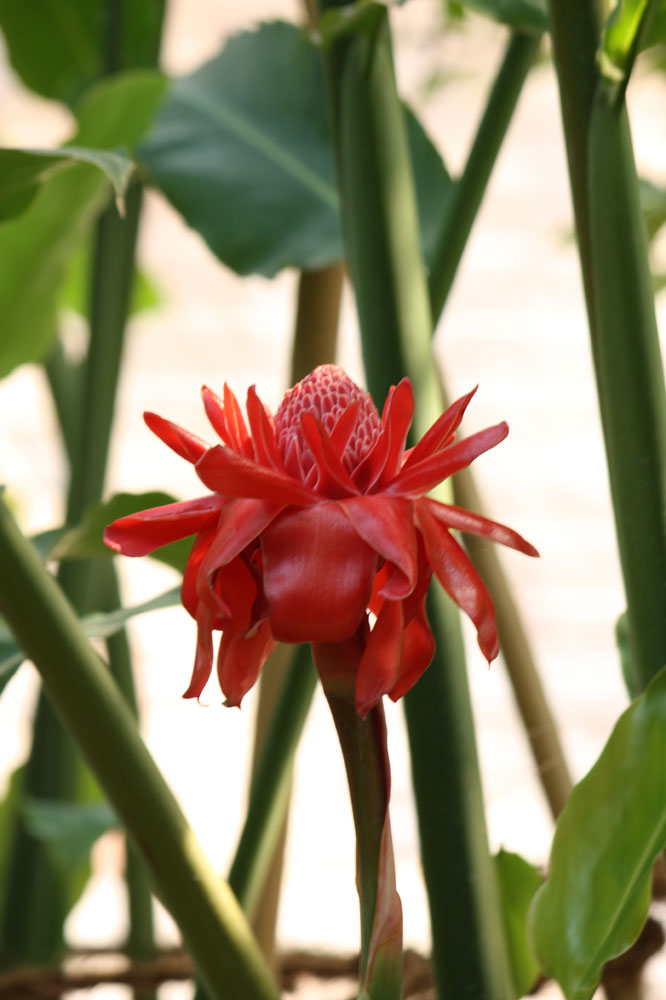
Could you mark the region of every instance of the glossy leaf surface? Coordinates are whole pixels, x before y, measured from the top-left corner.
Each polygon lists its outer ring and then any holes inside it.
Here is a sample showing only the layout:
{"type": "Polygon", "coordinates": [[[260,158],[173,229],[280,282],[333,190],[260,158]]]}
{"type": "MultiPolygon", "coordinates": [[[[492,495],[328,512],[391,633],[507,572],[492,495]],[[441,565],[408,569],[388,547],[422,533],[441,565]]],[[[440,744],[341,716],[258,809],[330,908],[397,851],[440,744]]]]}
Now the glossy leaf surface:
{"type": "MultiPolygon", "coordinates": [[[[79,243],[108,198],[108,182],[98,169],[82,164],[62,172],[47,183],[24,214],[0,225],[0,257],[3,263],[0,273],[0,378],[20,364],[41,359],[48,350],[56,331],[58,294],[68,256],[79,243]]],[[[94,88],[79,110],[79,130],[75,138],[77,145],[102,150],[121,146],[131,149],[146,130],[164,91],[164,79],[157,73],[129,73],[94,88]]]]}
{"type": "Polygon", "coordinates": [[[558,822],[552,848],[549,879],[535,898],[531,918],[535,951],[545,973],[557,979],[568,1000],[589,1000],[599,982],[604,963],[628,948],[637,937],[647,917],[650,898],[652,864],[666,844],[666,670],[661,671],[642,695],[620,717],[596,765],[576,787],[558,822]]]}
{"type": "MultiPolygon", "coordinates": [[[[319,51],[303,30],[283,22],[274,22],[232,38],[221,53],[190,76],[174,80],[167,99],[138,155],[156,184],[222,261],[240,274],[257,273],[270,277],[286,266],[317,268],[343,257],[338,198],[328,122],[328,109],[319,51]]],[[[411,114],[407,120],[427,250],[434,239],[450,187],[450,179],[436,150],[411,114]]]]}
{"type": "Polygon", "coordinates": [[[528,910],[536,892],[544,881],[539,871],[517,854],[501,849],[494,859],[496,876],[498,881],[501,905],[515,991],[516,1000],[524,996],[534,984],[539,972],[539,967],[528,939],[528,910]]]}
{"type": "Polygon", "coordinates": [[[61,170],[81,164],[89,164],[96,167],[104,173],[113,186],[118,204],[122,207],[122,201],[133,167],[132,161],[122,153],[71,146],[53,150],[41,149],[0,149],[0,222],[19,214],[27,208],[42,184],[61,170]]]}

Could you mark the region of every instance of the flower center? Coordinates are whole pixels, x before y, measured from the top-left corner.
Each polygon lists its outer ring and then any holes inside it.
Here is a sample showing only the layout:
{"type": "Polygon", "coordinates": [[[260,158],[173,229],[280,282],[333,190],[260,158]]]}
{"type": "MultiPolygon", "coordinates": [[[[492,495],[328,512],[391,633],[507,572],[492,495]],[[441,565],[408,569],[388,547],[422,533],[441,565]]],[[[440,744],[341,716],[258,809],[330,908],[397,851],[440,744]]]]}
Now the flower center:
{"type": "Polygon", "coordinates": [[[339,418],[351,403],[359,399],[360,405],[355,425],[340,457],[343,465],[351,474],[375,443],[381,427],[379,415],[370,395],[353,382],[343,370],[335,365],[327,364],[318,367],[311,373],[286,393],[275,416],[274,423],[278,446],[290,474],[305,479],[314,465],[314,459],[302,436],[300,425],[301,414],[308,412],[317,418],[327,434],[331,434],[339,418]]]}

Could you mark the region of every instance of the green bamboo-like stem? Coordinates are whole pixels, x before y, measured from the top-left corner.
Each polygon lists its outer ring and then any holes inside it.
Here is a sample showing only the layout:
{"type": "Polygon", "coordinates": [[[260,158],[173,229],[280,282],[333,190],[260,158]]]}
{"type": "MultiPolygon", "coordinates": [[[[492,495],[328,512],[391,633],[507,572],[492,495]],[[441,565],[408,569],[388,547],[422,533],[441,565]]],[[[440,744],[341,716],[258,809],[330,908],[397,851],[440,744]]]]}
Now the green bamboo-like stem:
{"type": "MultiPolygon", "coordinates": [[[[421,435],[441,411],[442,401],[431,351],[432,324],[424,270],[420,257],[415,200],[401,108],[396,94],[386,10],[370,4],[357,15],[356,26],[327,44],[326,57],[341,194],[345,242],[358,305],[368,386],[377,400],[385,397],[389,387],[407,373],[415,384],[415,432],[421,435]]],[[[431,599],[430,615],[437,644],[437,657],[405,701],[424,868],[430,906],[436,981],[439,996],[472,996],[479,1000],[509,1000],[512,988],[494,876],[488,849],[474,734],[457,611],[442,593],[431,599]]]]}
{"type": "Polygon", "coordinates": [[[558,73],[569,166],[596,377],[619,550],[626,595],[631,657],[637,688],[642,689],[666,661],[666,457],[666,396],[645,233],[626,107],[598,74],[595,56],[599,35],[598,9],[592,0],[575,5],[551,0],[555,62],[558,73]],[[571,50],[579,56],[573,64],[571,50]]]}
{"type": "Polygon", "coordinates": [[[278,994],[230,888],[213,873],[174,799],[141,740],[130,711],[107,670],[82,633],[73,610],[28,541],[20,533],[6,505],[0,501],[0,609],[21,646],[39,670],[51,700],[87,758],[90,765],[149,866],[159,895],[176,920],[212,995],[237,1000],[277,1000],[278,994]]]}
{"type": "Polygon", "coordinates": [[[540,36],[513,32],[507,45],[504,57],[492,88],[463,171],[452,192],[449,209],[442,225],[430,264],[429,289],[431,311],[435,326],[448,297],[466,244],[486,190],[489,179],[525,81],[540,46],[540,36]]]}
{"type": "MultiPolygon", "coordinates": [[[[483,542],[476,536],[465,537],[465,546],[478,569],[492,597],[496,612],[501,649],[527,739],[538,771],[538,775],[553,818],[557,818],[567,801],[573,785],[556,725],[543,688],[524,627],[496,548],[483,542]]],[[[483,511],[483,504],[469,468],[456,473],[453,484],[455,501],[458,505],[479,512],[483,511]]]]}
{"type": "Polygon", "coordinates": [[[361,986],[359,1000],[400,1000],[402,979],[402,912],[396,885],[389,816],[390,778],[384,711],[381,703],[361,719],[357,713],[355,694],[356,675],[365,644],[364,625],[355,636],[345,642],[313,645],[313,654],[320,680],[332,714],[345,763],[356,835],[356,878],[360,904],[361,934],[361,986]]]}

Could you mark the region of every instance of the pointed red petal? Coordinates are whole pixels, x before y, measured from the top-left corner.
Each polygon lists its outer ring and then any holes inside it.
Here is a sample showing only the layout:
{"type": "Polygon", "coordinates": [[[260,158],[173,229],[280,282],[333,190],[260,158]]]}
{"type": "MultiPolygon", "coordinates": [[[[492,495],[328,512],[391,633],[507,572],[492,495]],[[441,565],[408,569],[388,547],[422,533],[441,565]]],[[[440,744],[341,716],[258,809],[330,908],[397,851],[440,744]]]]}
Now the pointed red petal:
{"type": "Polygon", "coordinates": [[[483,582],[464,551],[443,524],[434,517],[426,501],[419,501],[416,505],[416,519],[424,539],[429,559],[440,582],[449,595],[470,618],[476,627],[479,646],[490,663],[499,653],[499,645],[495,614],[492,602],[483,582]]]}
{"type": "Polygon", "coordinates": [[[262,667],[275,644],[268,623],[264,622],[253,635],[247,637],[235,630],[224,630],[220,643],[217,666],[220,685],[228,706],[239,707],[244,696],[254,684],[262,667]]]}
{"type": "Polygon", "coordinates": [[[163,418],[156,414],[147,411],[143,413],[144,420],[150,430],[181,457],[192,463],[196,462],[209,447],[202,439],[176,424],[163,418]]]}
{"type": "Polygon", "coordinates": [[[466,409],[477,390],[478,386],[452,404],[447,409],[436,421],[416,445],[407,454],[403,469],[407,469],[429,457],[445,446],[460,425],[466,409]]]}
{"type": "Polygon", "coordinates": [[[248,546],[283,509],[281,505],[272,504],[263,500],[239,498],[227,502],[220,517],[214,539],[208,549],[202,568],[203,574],[210,574],[223,565],[228,564],[248,546]]]}
{"type": "Polygon", "coordinates": [[[189,536],[204,529],[215,522],[225,501],[220,496],[207,496],[198,499],[169,504],[128,515],[111,523],[104,531],[104,542],[111,548],[128,556],[143,556],[166,544],[189,536]]]}
{"type": "Polygon", "coordinates": [[[228,498],[243,497],[267,500],[279,504],[310,505],[317,503],[317,498],[309,489],[287,476],[268,468],[261,466],[230,449],[219,445],[211,448],[202,457],[196,466],[196,471],[202,481],[210,489],[228,498]]]}
{"type": "Polygon", "coordinates": [[[338,456],[342,456],[349,441],[355,429],[361,405],[361,399],[355,399],[343,410],[338,419],[329,436],[331,446],[338,456]]]}
{"type": "Polygon", "coordinates": [[[336,642],[350,637],[357,629],[364,615],[372,589],[377,559],[375,552],[364,543],[335,502],[326,502],[310,508],[284,510],[262,533],[261,542],[264,570],[264,587],[269,609],[272,632],[277,639],[290,642],[336,642]]]}
{"type": "Polygon", "coordinates": [[[391,576],[380,592],[381,596],[394,598],[405,597],[412,591],[416,583],[418,572],[417,547],[417,537],[413,522],[412,501],[379,495],[368,495],[356,498],[347,498],[339,501],[339,505],[362,539],[384,559],[399,571],[391,576]]]}
{"type": "MultiPolygon", "coordinates": [[[[200,603],[200,597],[198,591],[197,580],[201,564],[216,532],[215,525],[199,532],[186,563],[181,589],[181,598],[183,605],[190,615],[196,619],[200,603]]],[[[212,623],[212,627],[222,627],[219,623],[212,623]]]]}
{"type": "Polygon", "coordinates": [[[403,634],[402,655],[398,679],[394,687],[388,692],[391,699],[395,702],[406,693],[416,683],[432,661],[435,651],[435,642],[426,616],[425,597],[421,600],[418,611],[407,625],[403,634]]]}
{"type": "Polygon", "coordinates": [[[414,397],[410,379],[404,378],[390,394],[388,398],[382,422],[387,430],[389,438],[389,446],[383,469],[375,487],[377,489],[394,478],[400,470],[403,454],[408,432],[412,421],[414,409],[414,397]]]}
{"type": "Polygon", "coordinates": [[[496,522],[462,508],[456,506],[440,503],[431,499],[426,499],[432,515],[443,524],[462,532],[479,535],[532,556],[539,556],[538,551],[518,533],[503,524],[496,522]]]}
{"type": "Polygon", "coordinates": [[[265,408],[257,394],[255,385],[248,389],[246,405],[255,451],[255,456],[258,463],[267,467],[271,467],[280,472],[285,473],[284,464],[276,445],[274,430],[265,408]]]}
{"type": "Polygon", "coordinates": [[[213,657],[212,646],[211,613],[203,603],[198,607],[196,616],[197,622],[197,641],[194,667],[189,686],[183,695],[183,698],[199,697],[211,674],[213,657]]]}
{"type": "Polygon", "coordinates": [[[202,387],[202,397],[206,414],[211,424],[223,442],[234,451],[247,457],[252,457],[252,445],[239,404],[234,394],[225,383],[223,401],[219,396],[206,386],[202,387]]]}
{"type": "Polygon", "coordinates": [[[311,413],[303,412],[301,419],[301,432],[313,456],[319,474],[315,487],[318,493],[332,499],[358,493],[356,486],[343,466],[340,459],[331,446],[327,435],[323,432],[319,423],[311,413]]]}
{"type": "Polygon", "coordinates": [[[461,469],[465,468],[480,455],[500,443],[508,435],[508,425],[504,422],[472,435],[451,445],[416,464],[402,470],[394,480],[386,486],[385,492],[395,495],[421,496],[450,476],[461,469]]]}
{"type": "Polygon", "coordinates": [[[356,706],[359,716],[364,717],[396,683],[402,652],[402,639],[404,624],[402,605],[400,601],[385,601],[367,641],[359,667],[356,685],[356,706]]]}

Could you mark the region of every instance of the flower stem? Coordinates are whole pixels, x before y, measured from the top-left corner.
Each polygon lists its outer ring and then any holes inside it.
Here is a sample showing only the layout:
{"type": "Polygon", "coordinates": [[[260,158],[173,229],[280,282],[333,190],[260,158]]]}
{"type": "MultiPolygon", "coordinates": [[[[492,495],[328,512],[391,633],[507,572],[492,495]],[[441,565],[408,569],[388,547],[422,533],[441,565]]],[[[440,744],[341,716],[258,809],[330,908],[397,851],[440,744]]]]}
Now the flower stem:
{"type": "Polygon", "coordinates": [[[338,734],[346,769],[356,833],[357,884],[359,893],[361,920],[361,997],[371,1000],[400,1000],[402,972],[402,912],[396,885],[389,815],[390,777],[384,714],[381,703],[364,718],[358,717],[355,698],[355,676],[363,649],[363,642],[359,635],[345,642],[313,645],[313,655],[338,734]]]}
{"type": "Polygon", "coordinates": [[[79,744],[101,784],[150,867],[158,893],[175,918],[212,994],[236,1000],[278,1000],[277,991],[230,889],[213,873],[182,813],[141,740],[131,713],[113,680],[79,628],[75,614],[29,542],[20,533],[6,505],[0,499],[0,610],[25,652],[39,670],[52,703],[79,744]]]}

